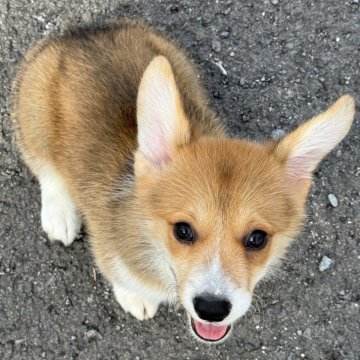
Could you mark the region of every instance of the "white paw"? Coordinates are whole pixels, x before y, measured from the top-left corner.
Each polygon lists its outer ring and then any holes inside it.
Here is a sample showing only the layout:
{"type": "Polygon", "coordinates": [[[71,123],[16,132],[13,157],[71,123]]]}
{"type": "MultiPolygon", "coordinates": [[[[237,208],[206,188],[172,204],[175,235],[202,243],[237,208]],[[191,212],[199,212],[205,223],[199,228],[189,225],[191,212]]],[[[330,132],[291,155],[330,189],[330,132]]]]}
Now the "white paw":
{"type": "Polygon", "coordinates": [[[41,189],[42,206],[41,215],[42,228],[48,235],[51,240],[59,240],[66,246],[70,245],[77,236],[81,227],[81,219],[73,202],[65,184],[64,183],[61,176],[53,169],[45,165],[41,170],[39,178],[41,189]]]}
{"type": "Polygon", "coordinates": [[[125,312],[128,312],[135,317],[140,320],[144,320],[152,318],[156,314],[159,304],[160,303],[154,303],[147,300],[143,299],[137,295],[117,285],[114,285],[114,290],[115,296],[117,300],[125,312]]]}
{"type": "Polygon", "coordinates": [[[81,221],[73,202],[63,194],[59,193],[60,194],[52,194],[52,196],[43,196],[41,215],[42,228],[47,233],[50,240],[59,240],[66,246],[70,245],[77,236],[81,227],[81,221]]]}

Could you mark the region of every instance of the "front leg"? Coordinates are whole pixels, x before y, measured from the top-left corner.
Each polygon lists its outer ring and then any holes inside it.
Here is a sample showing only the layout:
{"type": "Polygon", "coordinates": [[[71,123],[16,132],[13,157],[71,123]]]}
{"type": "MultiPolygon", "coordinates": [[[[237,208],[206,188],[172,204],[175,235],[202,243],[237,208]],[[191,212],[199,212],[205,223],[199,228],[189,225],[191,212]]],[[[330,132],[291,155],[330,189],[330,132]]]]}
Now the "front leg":
{"type": "Polygon", "coordinates": [[[160,302],[154,302],[154,300],[149,300],[144,298],[139,294],[128,290],[124,287],[117,284],[113,284],[114,293],[117,300],[125,312],[128,312],[135,317],[140,320],[144,320],[152,318],[156,313],[160,302]]]}

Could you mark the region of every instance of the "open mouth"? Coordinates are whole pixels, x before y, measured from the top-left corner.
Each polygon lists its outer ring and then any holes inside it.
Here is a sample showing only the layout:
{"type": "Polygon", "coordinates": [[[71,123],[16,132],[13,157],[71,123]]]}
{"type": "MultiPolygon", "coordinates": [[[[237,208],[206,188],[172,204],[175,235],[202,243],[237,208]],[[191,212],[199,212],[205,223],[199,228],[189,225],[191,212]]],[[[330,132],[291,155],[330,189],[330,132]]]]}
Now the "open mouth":
{"type": "Polygon", "coordinates": [[[192,329],[197,336],[201,339],[208,342],[215,342],[224,339],[229,332],[231,328],[231,325],[217,325],[214,323],[202,323],[198,321],[191,318],[191,325],[192,329]]]}

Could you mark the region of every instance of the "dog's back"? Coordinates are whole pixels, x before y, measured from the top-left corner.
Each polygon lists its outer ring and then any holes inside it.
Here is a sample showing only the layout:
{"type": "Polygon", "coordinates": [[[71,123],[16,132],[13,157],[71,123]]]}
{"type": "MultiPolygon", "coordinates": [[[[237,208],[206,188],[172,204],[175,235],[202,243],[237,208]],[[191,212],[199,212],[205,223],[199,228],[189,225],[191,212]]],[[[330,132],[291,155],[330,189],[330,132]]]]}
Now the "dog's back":
{"type": "Polygon", "coordinates": [[[208,135],[215,136],[222,133],[221,127],[214,114],[207,106],[203,91],[193,67],[184,53],[162,36],[154,29],[140,22],[122,20],[102,26],[70,30],[62,37],[48,39],[39,43],[27,54],[15,86],[15,119],[22,124],[18,129],[18,138],[28,164],[36,174],[37,162],[32,160],[32,156],[54,163],[66,178],[70,186],[79,186],[83,188],[84,199],[88,206],[89,196],[95,191],[99,191],[108,185],[104,181],[111,181],[121,169],[127,171],[127,163],[137,145],[136,101],[139,84],[144,71],[154,57],[162,54],[170,61],[186,114],[191,123],[192,136],[208,135]],[[94,179],[101,173],[101,178],[94,179]]]}

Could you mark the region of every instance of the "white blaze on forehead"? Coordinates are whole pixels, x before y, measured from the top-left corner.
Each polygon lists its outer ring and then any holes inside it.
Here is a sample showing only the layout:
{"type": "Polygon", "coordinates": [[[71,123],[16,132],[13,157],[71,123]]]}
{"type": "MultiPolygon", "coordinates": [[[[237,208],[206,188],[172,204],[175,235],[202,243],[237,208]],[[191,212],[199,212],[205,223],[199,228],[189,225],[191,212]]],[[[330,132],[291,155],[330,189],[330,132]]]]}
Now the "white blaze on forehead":
{"type": "Polygon", "coordinates": [[[232,305],[230,314],[224,321],[224,323],[230,323],[236,320],[248,310],[251,302],[251,294],[244,288],[240,287],[229,279],[229,277],[225,275],[221,261],[219,256],[217,256],[206,266],[197,268],[193,270],[192,274],[187,281],[185,288],[183,301],[185,307],[192,317],[198,318],[193,306],[193,299],[198,296],[204,296],[209,295],[228,300],[232,305]]]}

